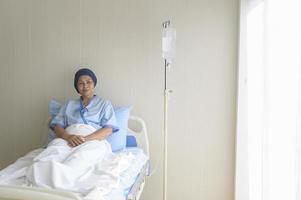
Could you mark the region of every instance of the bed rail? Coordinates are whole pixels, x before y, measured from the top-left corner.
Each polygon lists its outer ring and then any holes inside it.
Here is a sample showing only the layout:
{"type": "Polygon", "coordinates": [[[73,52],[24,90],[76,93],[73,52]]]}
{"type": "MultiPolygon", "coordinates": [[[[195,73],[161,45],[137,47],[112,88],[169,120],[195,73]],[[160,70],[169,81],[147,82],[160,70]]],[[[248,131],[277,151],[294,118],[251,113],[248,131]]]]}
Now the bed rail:
{"type": "Polygon", "coordinates": [[[149,165],[149,163],[146,163],[138,176],[134,184],[131,188],[128,195],[127,196],[127,200],[139,200],[143,191],[145,184],[148,173],[149,165]]]}
{"type": "MultiPolygon", "coordinates": [[[[149,141],[145,122],[140,117],[134,116],[130,116],[129,121],[129,130],[128,128],[129,135],[132,135],[136,137],[138,145],[138,147],[142,148],[147,156],[150,158],[149,145],[149,141]]],[[[145,183],[146,179],[149,174],[149,160],[144,166],[137,178],[134,184],[131,188],[128,195],[127,196],[127,200],[139,200],[141,195],[144,188],[145,183]]]]}
{"type": "Polygon", "coordinates": [[[135,136],[137,140],[138,146],[139,147],[143,149],[146,155],[150,158],[149,145],[149,141],[146,126],[144,120],[139,117],[135,116],[130,116],[129,119],[129,123],[128,134],[131,135],[135,136]]]}

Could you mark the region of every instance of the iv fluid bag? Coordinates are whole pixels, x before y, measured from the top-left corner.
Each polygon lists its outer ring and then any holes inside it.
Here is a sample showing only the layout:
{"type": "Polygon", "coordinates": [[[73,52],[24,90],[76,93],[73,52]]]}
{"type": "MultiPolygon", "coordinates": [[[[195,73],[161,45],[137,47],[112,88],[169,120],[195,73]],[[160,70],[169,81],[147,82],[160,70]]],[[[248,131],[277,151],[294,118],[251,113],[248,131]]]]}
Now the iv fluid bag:
{"type": "Polygon", "coordinates": [[[162,43],[162,57],[167,60],[168,63],[172,63],[176,55],[176,30],[173,28],[165,28],[164,30],[163,28],[162,43]]]}

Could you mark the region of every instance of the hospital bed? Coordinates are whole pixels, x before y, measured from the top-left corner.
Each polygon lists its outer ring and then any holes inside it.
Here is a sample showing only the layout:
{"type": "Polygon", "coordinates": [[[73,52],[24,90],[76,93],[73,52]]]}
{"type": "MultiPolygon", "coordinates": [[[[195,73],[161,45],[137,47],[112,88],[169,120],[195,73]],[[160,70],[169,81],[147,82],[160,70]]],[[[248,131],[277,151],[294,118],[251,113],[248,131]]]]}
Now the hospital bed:
{"type": "MultiPolygon", "coordinates": [[[[146,126],[144,121],[140,118],[135,116],[130,116],[129,121],[129,125],[127,139],[127,148],[121,152],[130,152],[135,156],[135,160],[133,160],[132,165],[136,165],[130,167],[122,173],[121,177],[121,181],[120,188],[123,192],[123,198],[115,197],[113,193],[108,195],[103,199],[108,200],[122,199],[125,200],[139,200],[145,184],[147,176],[149,175],[149,169],[150,165],[149,158],[149,144],[146,126]],[[123,177],[126,181],[125,180],[126,184],[123,184],[123,177]]],[[[81,200],[82,198],[78,195],[68,191],[53,189],[49,189],[34,187],[14,185],[0,185],[0,200],[81,200]]]]}

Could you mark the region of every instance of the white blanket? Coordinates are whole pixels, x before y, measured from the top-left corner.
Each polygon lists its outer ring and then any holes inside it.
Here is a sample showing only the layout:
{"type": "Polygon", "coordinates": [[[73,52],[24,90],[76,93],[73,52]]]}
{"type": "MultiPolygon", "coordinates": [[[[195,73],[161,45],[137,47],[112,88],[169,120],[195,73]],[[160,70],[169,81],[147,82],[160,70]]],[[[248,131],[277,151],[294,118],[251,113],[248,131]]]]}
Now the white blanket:
{"type": "MultiPolygon", "coordinates": [[[[130,152],[125,153],[113,154],[109,143],[105,140],[100,141],[96,140],[86,142],[76,147],[72,148],[68,146],[65,140],[57,138],[50,143],[46,149],[42,150],[34,150],[0,172],[0,184],[13,185],[17,185],[36,186],[44,188],[64,190],[71,191],[79,194],[84,200],[101,200],[105,199],[105,195],[112,191],[121,193],[116,195],[119,200],[123,200],[122,190],[118,190],[120,175],[124,170],[128,168],[129,164],[134,157],[130,152]]],[[[95,129],[89,125],[77,124],[71,126],[66,129],[67,132],[84,136],[95,131],[95,129]]]]}

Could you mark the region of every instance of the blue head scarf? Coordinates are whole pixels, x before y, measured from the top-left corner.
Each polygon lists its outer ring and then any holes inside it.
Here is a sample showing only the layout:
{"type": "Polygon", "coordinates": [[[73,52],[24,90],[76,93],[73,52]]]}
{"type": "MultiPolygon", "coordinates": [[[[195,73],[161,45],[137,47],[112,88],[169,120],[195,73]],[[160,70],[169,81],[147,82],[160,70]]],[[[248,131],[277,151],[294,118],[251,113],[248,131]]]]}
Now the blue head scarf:
{"type": "Polygon", "coordinates": [[[94,84],[94,88],[96,86],[97,82],[97,78],[92,70],[91,70],[87,68],[83,68],[79,70],[78,70],[75,75],[74,80],[74,86],[77,92],[79,92],[77,88],[78,78],[79,80],[80,76],[85,75],[90,76],[92,79],[94,84]]]}

